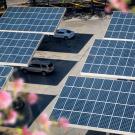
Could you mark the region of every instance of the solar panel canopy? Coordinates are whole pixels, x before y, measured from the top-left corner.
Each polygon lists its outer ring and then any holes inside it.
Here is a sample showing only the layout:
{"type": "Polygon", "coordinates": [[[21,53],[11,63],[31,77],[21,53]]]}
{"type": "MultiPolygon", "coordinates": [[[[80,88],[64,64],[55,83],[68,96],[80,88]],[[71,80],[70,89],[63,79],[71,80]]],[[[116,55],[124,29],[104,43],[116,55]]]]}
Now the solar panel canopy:
{"type": "Polygon", "coordinates": [[[39,34],[29,33],[25,33],[7,32],[0,32],[0,65],[18,66],[28,66],[29,63],[34,53],[38,47],[43,37],[43,35],[39,34]]]}
{"type": "Polygon", "coordinates": [[[118,12],[114,12],[111,19],[109,26],[105,35],[105,38],[109,38],[124,39],[135,40],[135,14],[133,13],[126,13],[120,12],[116,11],[118,12]]]}
{"type": "Polygon", "coordinates": [[[78,77],[70,76],[67,81],[64,87],[59,96],[55,106],[50,117],[52,121],[53,120],[57,120],[62,117],[66,117],[69,121],[71,125],[71,126],[90,130],[90,129],[112,133],[117,133],[124,134],[135,133],[135,82],[130,81],[114,80],[98,79],[94,78],[90,78],[78,77]]]}
{"type": "Polygon", "coordinates": [[[9,7],[0,19],[0,30],[3,31],[11,31],[22,32],[37,33],[48,34],[53,35],[57,28],[64,14],[66,9],[62,7],[9,7]]]}
{"type": "Polygon", "coordinates": [[[2,89],[7,81],[11,75],[13,71],[13,67],[5,66],[0,66],[0,89],[2,89]]]}
{"type": "Polygon", "coordinates": [[[131,41],[127,41],[105,40],[99,40],[95,40],[95,41],[93,45],[90,50],[89,54],[86,60],[83,68],[81,72],[82,75],[86,75],[90,76],[91,75],[93,76],[106,77],[126,79],[135,79],[135,67],[134,69],[135,63],[135,42],[131,41]]]}

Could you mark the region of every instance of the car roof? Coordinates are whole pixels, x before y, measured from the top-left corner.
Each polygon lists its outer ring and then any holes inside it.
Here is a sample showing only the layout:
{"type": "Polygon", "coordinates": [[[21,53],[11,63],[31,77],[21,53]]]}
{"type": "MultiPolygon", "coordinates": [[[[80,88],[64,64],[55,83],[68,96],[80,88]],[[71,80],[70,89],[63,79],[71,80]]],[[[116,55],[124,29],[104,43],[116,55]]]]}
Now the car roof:
{"type": "Polygon", "coordinates": [[[30,64],[39,64],[43,65],[50,64],[52,62],[50,61],[43,61],[34,59],[32,60],[31,60],[30,64]]]}
{"type": "Polygon", "coordinates": [[[68,31],[72,31],[68,29],[57,29],[57,31],[63,31],[61,32],[68,31]]]}

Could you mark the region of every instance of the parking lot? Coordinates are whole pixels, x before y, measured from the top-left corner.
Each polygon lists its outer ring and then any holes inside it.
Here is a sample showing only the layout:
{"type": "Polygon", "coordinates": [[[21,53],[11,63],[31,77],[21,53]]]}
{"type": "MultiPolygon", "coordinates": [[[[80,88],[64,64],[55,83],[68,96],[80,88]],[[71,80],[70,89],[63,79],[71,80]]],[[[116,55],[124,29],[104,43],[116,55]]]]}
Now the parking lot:
{"type": "Polygon", "coordinates": [[[49,61],[53,63],[54,65],[54,71],[51,73],[47,75],[42,75],[42,73],[29,72],[25,72],[21,69],[19,69],[15,74],[14,72],[14,77],[22,78],[24,79],[26,83],[36,84],[47,85],[54,85],[54,86],[59,84],[64,77],[70,72],[76,63],[76,61],[62,60],[45,59],[42,58],[35,58],[41,61],[43,63],[47,61],[49,61]]]}
{"type": "MultiPolygon", "coordinates": [[[[37,58],[43,61],[49,60],[53,62],[55,66],[55,69],[53,73],[49,75],[45,76],[39,73],[32,73],[28,72],[24,73],[21,69],[17,71],[19,72],[15,73],[15,77],[22,77],[25,81],[26,85],[25,86],[24,92],[33,92],[39,94],[44,94],[42,98],[41,96],[42,101],[38,103],[37,104],[32,110],[34,113],[32,120],[29,124],[34,121],[34,123],[29,127],[33,129],[36,128],[34,127],[38,128],[38,124],[36,120],[35,120],[40,113],[44,110],[49,116],[56,102],[57,98],[56,96],[59,94],[63,87],[68,77],[69,76],[73,75],[78,76],[80,76],[80,72],[87,57],[89,50],[95,39],[96,38],[101,38],[103,37],[108,25],[110,18],[108,17],[100,18],[96,16],[94,16],[90,18],[92,19],[86,21],[81,19],[75,18],[70,19],[62,21],[59,28],[65,28],[73,30],[76,34],[75,38],[74,38],[70,40],[60,39],[56,39],[52,37],[45,36],[43,41],[39,47],[38,50],[34,56],[37,60],[37,58]]],[[[67,135],[103,135],[106,133],[93,132],[91,131],[87,132],[87,130],[77,129],[71,127],[66,134],[67,135]]],[[[60,130],[55,127],[51,129],[52,133],[53,134],[57,135],[61,135],[64,133],[60,130]]],[[[12,82],[9,82],[8,90],[12,90],[12,82]]],[[[9,0],[8,4],[13,4],[9,0]]],[[[16,0],[13,1],[16,2],[16,0]]]]}
{"type": "Polygon", "coordinates": [[[38,50],[41,51],[50,51],[57,52],[72,53],[79,53],[79,52],[87,43],[92,37],[94,35],[90,34],[80,33],[76,33],[75,37],[72,39],[65,39],[55,38],[52,36],[45,36],[43,41],[39,47],[38,50]]]}
{"type": "MultiPolygon", "coordinates": [[[[66,41],[62,39],[53,39],[49,42],[44,41],[39,48],[34,57],[38,57],[44,59],[49,59],[55,63],[56,63],[56,68],[57,74],[55,71],[53,75],[48,76],[36,75],[32,73],[26,75],[25,74],[27,87],[24,91],[28,92],[32,91],[33,92],[52,95],[58,95],[59,93],[62,89],[66,80],[69,75],[73,75],[80,76],[80,72],[83,66],[85,60],[88,54],[90,46],[92,45],[96,37],[97,38],[102,38],[104,35],[106,28],[107,30],[107,25],[109,21],[108,17],[100,19],[95,17],[91,20],[86,21],[82,20],[74,19],[63,21],[61,23],[60,28],[66,28],[70,29],[81,35],[82,36],[78,36],[78,34],[75,38],[68,41],[66,41]],[[58,82],[57,78],[61,78],[58,82]],[[36,80],[32,78],[36,77],[36,80]],[[40,84],[38,84],[38,80],[39,80],[40,84]],[[63,77],[59,77],[62,76],[63,71],[63,77]],[[69,69],[67,70],[67,66],[69,69]],[[66,69],[66,73],[64,73],[65,71],[66,69]],[[43,84],[41,84],[42,81],[43,84]]],[[[102,133],[89,131],[87,134],[87,130],[80,130],[72,128],[70,128],[67,134],[68,135],[86,135],[84,134],[90,135],[95,133],[95,135],[102,135],[102,133]]],[[[53,107],[54,106],[57,99],[57,96],[47,107],[44,111],[48,113],[49,116],[51,112],[53,107]]],[[[59,135],[62,134],[62,130],[56,130],[56,128],[52,128],[52,134],[55,133],[55,135],[59,135]]],[[[33,128],[37,125],[36,120],[31,126],[31,128],[33,128]]]]}

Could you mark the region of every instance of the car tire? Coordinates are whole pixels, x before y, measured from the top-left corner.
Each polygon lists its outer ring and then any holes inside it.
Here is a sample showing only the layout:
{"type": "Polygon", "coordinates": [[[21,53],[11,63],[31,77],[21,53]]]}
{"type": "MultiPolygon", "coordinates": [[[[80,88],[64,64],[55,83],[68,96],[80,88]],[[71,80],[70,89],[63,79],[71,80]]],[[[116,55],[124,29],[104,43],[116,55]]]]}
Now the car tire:
{"type": "Polygon", "coordinates": [[[65,40],[69,39],[66,35],[64,38],[65,40]]]}
{"type": "Polygon", "coordinates": [[[42,73],[43,76],[46,76],[47,74],[44,70],[42,73]]]}
{"type": "Polygon", "coordinates": [[[22,72],[27,73],[27,70],[25,69],[22,70],[24,71],[22,72]]]}

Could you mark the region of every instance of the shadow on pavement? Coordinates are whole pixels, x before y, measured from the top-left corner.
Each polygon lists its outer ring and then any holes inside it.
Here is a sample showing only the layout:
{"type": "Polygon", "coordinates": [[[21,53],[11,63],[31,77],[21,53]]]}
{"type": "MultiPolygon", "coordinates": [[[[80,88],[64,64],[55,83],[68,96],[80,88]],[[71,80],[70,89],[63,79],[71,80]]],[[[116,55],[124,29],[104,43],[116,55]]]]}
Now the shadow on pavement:
{"type": "Polygon", "coordinates": [[[55,38],[52,36],[45,36],[42,43],[41,44],[38,49],[38,50],[43,51],[51,51],[58,52],[73,53],[78,53],[87,43],[91,38],[94,35],[90,34],[84,34],[76,33],[75,37],[72,39],[63,39],[55,38]]]}
{"type": "Polygon", "coordinates": [[[21,70],[17,70],[19,71],[13,75],[16,79],[16,75],[18,77],[20,77],[24,79],[26,83],[38,84],[49,85],[58,85],[60,82],[68,73],[73,67],[76,63],[77,61],[60,60],[46,59],[37,58],[39,59],[44,62],[44,61],[48,61],[48,60],[52,62],[54,64],[55,68],[54,72],[48,75],[44,76],[43,77],[42,73],[35,73],[29,72],[25,73],[21,70]]]}
{"type": "MultiPolygon", "coordinates": [[[[101,132],[89,130],[86,134],[87,135],[106,135],[106,133],[105,132],[101,132]]],[[[111,135],[119,135],[117,134],[108,134],[111,135]]]]}
{"type": "Polygon", "coordinates": [[[23,109],[19,111],[21,112],[20,113],[23,117],[23,119],[22,120],[18,120],[17,123],[13,126],[8,126],[11,127],[21,127],[26,125],[30,126],[34,121],[41,113],[49,104],[55,97],[56,96],[49,95],[45,95],[37,94],[39,98],[38,102],[35,104],[31,106],[26,103],[23,109]]]}
{"type": "Polygon", "coordinates": [[[87,135],[106,135],[106,133],[104,132],[93,131],[89,130],[86,134],[87,135]]]}

